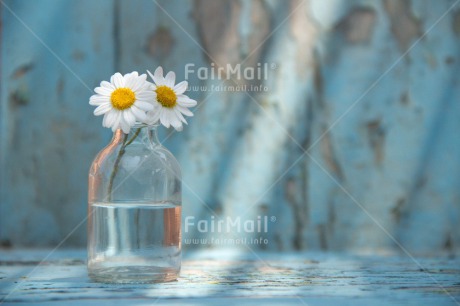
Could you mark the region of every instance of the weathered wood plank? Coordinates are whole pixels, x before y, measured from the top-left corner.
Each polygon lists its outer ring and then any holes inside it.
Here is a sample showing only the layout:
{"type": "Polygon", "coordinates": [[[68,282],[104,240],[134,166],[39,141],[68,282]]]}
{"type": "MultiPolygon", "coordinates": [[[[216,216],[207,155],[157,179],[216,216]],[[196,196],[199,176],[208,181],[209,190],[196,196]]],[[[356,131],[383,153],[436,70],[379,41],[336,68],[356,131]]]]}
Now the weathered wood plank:
{"type": "MultiPolygon", "coordinates": [[[[275,216],[278,220],[270,226],[268,248],[279,250],[306,249],[340,250],[344,249],[399,250],[393,237],[412,252],[431,253],[457,253],[460,246],[460,201],[458,171],[451,171],[460,167],[459,116],[459,80],[456,76],[460,61],[460,14],[457,6],[438,21],[456,0],[430,1],[315,0],[307,1],[115,1],[83,1],[68,3],[56,0],[4,2],[26,25],[18,21],[6,7],[2,7],[0,147],[0,241],[6,245],[56,245],[85,217],[87,168],[95,154],[106,142],[111,132],[100,127],[100,120],[93,118],[86,102],[90,92],[63,63],[91,88],[117,70],[124,72],[162,66],[176,72],[179,80],[185,77],[184,65],[192,63],[209,71],[213,64],[234,66],[252,54],[245,64],[266,63],[273,67],[264,83],[269,92],[249,92],[261,107],[244,93],[232,92],[216,86],[237,85],[231,81],[199,79],[195,72],[188,80],[191,86],[203,85],[207,89],[189,94],[199,101],[195,116],[182,134],[174,133],[165,143],[180,160],[184,175],[184,215],[207,220],[213,218],[203,201],[220,217],[232,216],[250,219],[257,215],[275,216]],[[303,152],[298,144],[308,149],[324,170],[306,156],[291,168],[303,152]],[[407,54],[385,77],[379,78],[408,50],[407,54]],[[340,117],[340,122],[327,135],[321,136],[340,117]],[[342,118],[343,113],[359,99],[358,104],[342,118]],[[429,31],[412,50],[407,49],[429,31]],[[367,215],[349,195],[367,210],[367,215]],[[334,179],[348,191],[346,195],[334,179]],[[62,62],[47,49],[54,51],[62,62]],[[34,31],[36,38],[24,25],[34,31]]],[[[72,245],[83,245],[85,240],[84,225],[68,239],[72,245]]],[[[220,238],[219,233],[206,234],[190,231],[184,237],[220,238]]]]}
{"type": "Polygon", "coordinates": [[[0,265],[0,297],[6,297],[5,304],[21,303],[21,305],[50,305],[66,303],[92,305],[126,303],[139,304],[154,303],[159,305],[176,303],[185,304],[211,304],[215,303],[252,305],[258,303],[273,305],[279,304],[358,305],[456,305],[460,298],[460,263],[458,259],[439,258],[435,259],[423,258],[417,259],[423,269],[408,258],[377,256],[362,256],[342,254],[308,253],[288,253],[284,254],[268,253],[250,254],[232,250],[185,253],[181,277],[177,282],[149,285],[113,285],[93,283],[88,280],[84,263],[85,251],[58,251],[39,267],[34,266],[47,254],[48,250],[42,251],[2,251],[0,265]]]}
{"type": "MultiPolygon", "coordinates": [[[[1,102],[2,106],[1,121],[1,168],[0,239],[4,245],[42,245],[57,244],[78,224],[83,220],[86,214],[87,190],[87,174],[91,160],[107,141],[111,133],[100,127],[100,120],[93,117],[92,108],[88,106],[88,99],[97,83],[110,76],[114,68],[114,50],[113,33],[114,21],[112,0],[70,2],[55,0],[40,1],[6,1],[1,11],[2,29],[1,102]]],[[[84,244],[86,227],[82,226],[67,241],[72,244],[84,244]]]]}
{"type": "MultiPolygon", "coordinates": [[[[312,17],[317,21],[322,37],[328,37],[319,46],[315,86],[316,93],[310,111],[312,122],[308,132],[300,131],[318,164],[308,158],[288,175],[289,180],[277,190],[286,196],[293,195],[298,197],[282,209],[291,208],[294,214],[285,221],[295,220],[298,226],[292,237],[305,247],[327,249],[399,249],[392,237],[412,252],[426,253],[441,252],[458,252],[460,227],[460,199],[457,173],[447,170],[459,168],[460,144],[456,135],[459,128],[459,80],[453,76],[458,68],[460,46],[454,24],[458,17],[458,7],[448,11],[456,1],[444,1],[435,6],[429,1],[369,1],[336,1],[333,15],[327,7],[333,2],[312,1],[312,17]],[[335,125],[328,134],[322,135],[331,125],[335,125]],[[306,201],[300,196],[306,192],[306,201]],[[419,39],[417,45],[409,49],[419,39]],[[296,214],[303,217],[295,219],[296,214]]],[[[296,159],[295,146],[291,145],[290,162],[296,159]]],[[[285,238],[285,228],[279,228],[276,234],[285,238]]],[[[286,248],[292,239],[279,239],[286,248]]]]}

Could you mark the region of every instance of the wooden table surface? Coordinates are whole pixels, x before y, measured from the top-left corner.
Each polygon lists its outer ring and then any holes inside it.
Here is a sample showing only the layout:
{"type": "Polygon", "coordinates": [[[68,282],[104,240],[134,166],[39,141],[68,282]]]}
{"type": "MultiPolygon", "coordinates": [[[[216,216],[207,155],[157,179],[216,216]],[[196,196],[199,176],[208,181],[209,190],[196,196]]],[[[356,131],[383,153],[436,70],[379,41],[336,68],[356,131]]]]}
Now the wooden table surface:
{"type": "Polygon", "coordinates": [[[372,256],[331,253],[256,253],[233,250],[184,251],[181,276],[178,281],[164,284],[132,285],[117,285],[94,283],[88,279],[85,263],[86,250],[60,250],[49,255],[50,250],[1,250],[0,255],[0,297],[4,305],[164,305],[268,305],[437,305],[460,305],[460,260],[456,258],[412,258],[400,256],[372,256]]]}

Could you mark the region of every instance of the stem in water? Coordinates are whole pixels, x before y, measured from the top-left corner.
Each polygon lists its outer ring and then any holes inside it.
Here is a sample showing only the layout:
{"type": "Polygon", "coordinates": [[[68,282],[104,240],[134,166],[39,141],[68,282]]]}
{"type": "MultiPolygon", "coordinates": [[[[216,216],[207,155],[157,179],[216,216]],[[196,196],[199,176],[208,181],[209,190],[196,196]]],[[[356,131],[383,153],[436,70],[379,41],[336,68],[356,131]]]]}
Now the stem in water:
{"type": "Polygon", "coordinates": [[[119,168],[119,164],[121,160],[121,159],[125,152],[125,148],[133,142],[138,136],[141,130],[140,127],[128,141],[128,136],[126,133],[124,136],[123,143],[122,145],[115,161],[114,167],[111,174],[108,187],[108,195],[107,197],[109,202],[111,202],[112,198],[113,187],[113,183],[119,168]]]}

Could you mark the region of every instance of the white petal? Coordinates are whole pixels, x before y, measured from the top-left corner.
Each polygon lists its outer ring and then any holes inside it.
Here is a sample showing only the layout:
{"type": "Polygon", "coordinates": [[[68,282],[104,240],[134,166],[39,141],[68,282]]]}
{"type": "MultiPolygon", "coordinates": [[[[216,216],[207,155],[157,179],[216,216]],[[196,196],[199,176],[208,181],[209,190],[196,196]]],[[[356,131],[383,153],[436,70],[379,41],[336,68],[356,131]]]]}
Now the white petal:
{"type": "Polygon", "coordinates": [[[152,91],[156,90],[156,86],[152,83],[148,81],[144,81],[142,85],[137,89],[136,90],[135,92],[140,93],[138,92],[148,91],[152,91]]]}
{"type": "Polygon", "coordinates": [[[165,85],[165,79],[163,78],[159,79],[161,78],[156,78],[155,84],[157,85],[155,86],[161,86],[165,85]]]}
{"type": "Polygon", "coordinates": [[[154,75],[148,70],[146,70],[151,79],[154,80],[154,75]]]}
{"type": "Polygon", "coordinates": [[[123,116],[121,116],[120,122],[120,126],[124,133],[127,134],[129,133],[131,126],[125,121],[123,116]]]}
{"type": "Polygon", "coordinates": [[[151,72],[147,70],[147,72],[157,86],[163,85],[164,84],[163,71],[161,66],[159,66],[155,71],[153,75],[152,74],[151,72]]]}
{"type": "Polygon", "coordinates": [[[107,120],[109,112],[105,114],[103,118],[102,125],[103,127],[107,127],[107,120]]]}
{"type": "Polygon", "coordinates": [[[154,77],[158,77],[163,78],[163,70],[161,66],[159,66],[159,68],[158,66],[154,72],[154,77]]]}
{"type": "Polygon", "coordinates": [[[160,118],[160,121],[162,117],[166,119],[166,121],[169,123],[168,128],[170,124],[172,126],[177,130],[179,130],[180,129],[182,124],[176,114],[174,110],[174,109],[163,108],[162,110],[162,114],[160,118]]]}
{"type": "Polygon", "coordinates": [[[173,109],[178,119],[184,123],[187,124],[187,122],[180,111],[176,108],[178,107],[176,107],[173,109]]]}
{"type": "Polygon", "coordinates": [[[181,105],[176,105],[175,108],[176,109],[178,110],[183,114],[187,116],[188,116],[192,117],[193,115],[193,114],[190,110],[185,107],[179,106],[181,105]]]}
{"type": "Polygon", "coordinates": [[[111,83],[117,88],[125,87],[125,81],[123,77],[120,73],[116,72],[111,78],[111,83]]]}
{"type": "Polygon", "coordinates": [[[96,87],[94,91],[98,94],[105,96],[111,96],[111,95],[113,91],[105,87],[96,87]]]}
{"type": "Polygon", "coordinates": [[[145,111],[142,110],[138,108],[134,105],[129,109],[131,110],[133,115],[136,117],[137,121],[144,122],[147,120],[147,116],[145,112],[145,111]]]}
{"type": "Polygon", "coordinates": [[[136,99],[138,99],[146,101],[152,101],[156,98],[156,94],[152,91],[148,90],[150,91],[142,91],[135,94],[136,95],[136,99]]]}
{"type": "Polygon", "coordinates": [[[116,111],[114,115],[114,119],[112,125],[111,123],[112,129],[113,133],[114,132],[120,127],[121,113],[120,111],[116,111]]]}
{"type": "Polygon", "coordinates": [[[146,81],[147,77],[146,73],[141,75],[135,78],[133,78],[131,87],[130,88],[135,92],[139,91],[145,88],[146,89],[147,87],[145,86],[150,86],[151,83],[150,83],[146,81]]]}
{"type": "Polygon", "coordinates": [[[113,126],[117,111],[116,110],[112,110],[110,111],[104,115],[103,124],[104,127],[111,128],[113,126]]]}
{"type": "Polygon", "coordinates": [[[106,113],[106,115],[105,113],[103,118],[102,125],[103,127],[107,127],[107,118],[110,116],[108,116],[110,113],[110,111],[106,113]]]}
{"type": "Polygon", "coordinates": [[[194,100],[189,98],[185,95],[181,95],[177,97],[177,101],[180,106],[187,107],[192,107],[196,106],[197,102],[194,100]]]}
{"type": "Polygon", "coordinates": [[[139,77],[137,71],[133,71],[133,72],[124,75],[125,83],[125,87],[130,88],[134,91],[134,87],[136,84],[139,77]]]}
{"type": "Polygon", "coordinates": [[[136,117],[134,115],[131,111],[132,110],[128,109],[124,111],[123,112],[123,116],[124,120],[130,127],[134,125],[136,121],[136,117]]]}
{"type": "Polygon", "coordinates": [[[178,117],[176,115],[174,111],[173,110],[169,110],[169,117],[171,125],[178,131],[181,131],[182,129],[182,124],[178,117]]]}
{"type": "Polygon", "coordinates": [[[157,108],[147,113],[147,118],[146,123],[149,124],[155,124],[159,120],[161,112],[161,108],[157,108]]]}
{"type": "Polygon", "coordinates": [[[170,126],[170,123],[168,113],[166,109],[162,108],[161,111],[160,116],[160,120],[161,124],[162,124],[167,128],[171,127],[170,126]]]}
{"type": "Polygon", "coordinates": [[[133,73],[128,73],[123,76],[124,82],[124,86],[122,87],[131,88],[132,88],[132,86],[133,80],[135,76],[134,77],[133,73]]]}
{"type": "Polygon", "coordinates": [[[136,101],[134,104],[135,106],[144,111],[148,111],[153,110],[154,107],[153,104],[143,101],[137,100],[136,101]]]}
{"type": "Polygon", "coordinates": [[[93,112],[95,116],[99,116],[106,113],[112,109],[112,107],[111,103],[106,103],[98,106],[93,112]]]}
{"type": "Polygon", "coordinates": [[[90,99],[89,104],[95,106],[102,105],[100,104],[108,103],[110,102],[110,98],[106,96],[102,96],[102,95],[97,94],[90,97],[90,99]]]}
{"type": "Polygon", "coordinates": [[[157,68],[154,73],[154,77],[153,79],[155,83],[157,86],[164,85],[165,83],[165,78],[163,76],[163,70],[161,66],[157,68]]]}
{"type": "Polygon", "coordinates": [[[113,91],[115,88],[112,84],[106,81],[102,81],[100,84],[101,87],[104,87],[108,89],[113,91]]]}
{"type": "Polygon", "coordinates": [[[174,86],[174,92],[177,94],[175,95],[180,95],[184,93],[186,91],[188,84],[188,82],[187,81],[183,81],[174,86]]]}
{"type": "Polygon", "coordinates": [[[124,77],[126,81],[126,77],[128,76],[132,78],[137,78],[139,75],[137,71],[133,71],[133,72],[125,74],[124,77]]]}
{"type": "Polygon", "coordinates": [[[168,87],[174,88],[175,78],[175,73],[171,71],[169,72],[168,72],[165,78],[165,85],[170,86],[168,87]]]}

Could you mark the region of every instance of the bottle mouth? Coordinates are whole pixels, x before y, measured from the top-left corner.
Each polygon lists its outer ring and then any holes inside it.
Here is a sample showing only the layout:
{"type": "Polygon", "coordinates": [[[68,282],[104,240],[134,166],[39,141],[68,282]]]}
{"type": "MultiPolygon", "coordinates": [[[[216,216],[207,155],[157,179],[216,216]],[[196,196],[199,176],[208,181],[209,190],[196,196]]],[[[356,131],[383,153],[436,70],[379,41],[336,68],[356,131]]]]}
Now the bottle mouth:
{"type": "Polygon", "coordinates": [[[134,128],[145,128],[143,127],[155,128],[159,126],[159,123],[158,122],[153,124],[141,123],[142,122],[137,122],[131,127],[134,128]]]}

